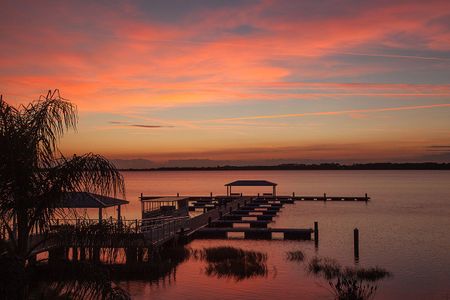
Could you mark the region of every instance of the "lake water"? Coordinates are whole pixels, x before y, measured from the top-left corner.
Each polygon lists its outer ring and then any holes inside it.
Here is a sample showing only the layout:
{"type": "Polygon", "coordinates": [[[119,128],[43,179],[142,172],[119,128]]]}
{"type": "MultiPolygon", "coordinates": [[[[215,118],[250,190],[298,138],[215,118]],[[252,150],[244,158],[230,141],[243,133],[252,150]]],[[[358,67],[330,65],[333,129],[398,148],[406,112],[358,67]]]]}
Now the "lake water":
{"type": "MultiPolygon", "coordinates": [[[[306,262],[315,256],[332,257],[345,266],[353,266],[353,228],[360,228],[360,266],[380,266],[394,273],[392,277],[381,282],[376,295],[376,299],[450,299],[450,171],[194,171],[177,172],[124,172],[127,190],[127,198],[131,203],[123,209],[123,215],[129,219],[140,218],[140,205],[138,199],[140,193],[147,195],[189,195],[226,194],[225,183],[239,179],[264,179],[278,183],[278,194],[317,195],[342,196],[361,196],[367,192],[372,199],[369,203],[345,202],[299,202],[285,205],[272,227],[313,228],[313,221],[319,221],[320,242],[317,250],[313,241],[196,240],[188,245],[194,249],[222,245],[233,246],[267,253],[268,276],[237,281],[232,279],[210,277],[205,274],[205,263],[191,259],[179,265],[173,278],[162,281],[157,284],[143,281],[122,282],[135,299],[273,299],[277,297],[284,299],[332,299],[325,282],[306,273],[305,269],[306,263],[291,262],[286,259],[286,251],[303,250],[306,262]]],[[[269,190],[241,189],[243,193],[271,192],[269,190]]]]}

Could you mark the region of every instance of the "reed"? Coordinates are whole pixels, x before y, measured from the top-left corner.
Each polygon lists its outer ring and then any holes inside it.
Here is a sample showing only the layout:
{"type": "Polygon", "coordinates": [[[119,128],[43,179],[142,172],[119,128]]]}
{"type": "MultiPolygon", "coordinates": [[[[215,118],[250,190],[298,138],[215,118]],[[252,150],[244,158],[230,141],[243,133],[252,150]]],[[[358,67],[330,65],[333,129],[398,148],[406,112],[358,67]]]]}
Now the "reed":
{"type": "Polygon", "coordinates": [[[383,279],[390,277],[391,273],[386,270],[379,267],[364,268],[356,267],[343,267],[333,259],[316,257],[310,261],[307,267],[308,272],[317,276],[324,278],[327,282],[335,298],[341,300],[361,300],[372,299],[378,289],[378,282],[383,279]]]}

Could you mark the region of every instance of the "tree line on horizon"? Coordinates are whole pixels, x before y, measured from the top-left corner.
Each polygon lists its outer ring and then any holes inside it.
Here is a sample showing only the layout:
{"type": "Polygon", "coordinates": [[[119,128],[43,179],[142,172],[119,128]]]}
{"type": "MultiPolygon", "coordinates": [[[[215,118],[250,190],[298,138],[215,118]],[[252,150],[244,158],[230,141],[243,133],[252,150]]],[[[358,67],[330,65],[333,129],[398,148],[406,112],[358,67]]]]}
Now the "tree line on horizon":
{"type": "Polygon", "coordinates": [[[385,163],[368,163],[346,164],[332,163],[310,164],[290,164],[268,165],[258,165],[238,166],[228,165],[212,167],[168,167],[146,168],[121,168],[118,170],[125,171],[180,171],[187,170],[185,171],[198,170],[450,170],[450,163],[422,162],[424,163],[395,163],[387,162],[385,163]]]}

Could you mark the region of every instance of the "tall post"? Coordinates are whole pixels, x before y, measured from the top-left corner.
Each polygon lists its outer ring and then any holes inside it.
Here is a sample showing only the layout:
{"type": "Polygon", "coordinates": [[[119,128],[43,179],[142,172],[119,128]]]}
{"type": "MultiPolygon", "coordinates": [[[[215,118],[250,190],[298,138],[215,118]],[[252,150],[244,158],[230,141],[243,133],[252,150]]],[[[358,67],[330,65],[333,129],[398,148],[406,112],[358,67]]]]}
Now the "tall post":
{"type": "Polygon", "coordinates": [[[273,189],[273,195],[275,198],[276,194],[276,187],[274,184],[273,189]]]}
{"type": "Polygon", "coordinates": [[[142,218],[144,218],[144,203],[143,198],[143,194],[142,192],[140,196],[141,206],[141,210],[142,218]]]}
{"type": "Polygon", "coordinates": [[[117,216],[118,224],[121,224],[121,205],[118,205],[117,210],[117,216]]]}
{"type": "Polygon", "coordinates": [[[326,193],[324,193],[324,201],[328,200],[327,199],[326,193]]]}
{"type": "Polygon", "coordinates": [[[359,260],[359,232],[358,228],[355,228],[354,231],[354,257],[356,262],[360,261],[359,260]]]}
{"type": "Polygon", "coordinates": [[[80,247],[80,261],[82,261],[86,260],[86,248],[84,247],[80,247]]]}
{"type": "Polygon", "coordinates": [[[368,195],[369,194],[365,193],[365,200],[367,203],[368,199],[368,195]]]}
{"type": "Polygon", "coordinates": [[[314,239],[316,248],[318,246],[319,238],[319,232],[318,223],[316,220],[314,223],[314,239]]]}
{"type": "Polygon", "coordinates": [[[100,206],[98,213],[98,219],[100,225],[102,222],[103,217],[102,213],[102,209],[100,206]]]}

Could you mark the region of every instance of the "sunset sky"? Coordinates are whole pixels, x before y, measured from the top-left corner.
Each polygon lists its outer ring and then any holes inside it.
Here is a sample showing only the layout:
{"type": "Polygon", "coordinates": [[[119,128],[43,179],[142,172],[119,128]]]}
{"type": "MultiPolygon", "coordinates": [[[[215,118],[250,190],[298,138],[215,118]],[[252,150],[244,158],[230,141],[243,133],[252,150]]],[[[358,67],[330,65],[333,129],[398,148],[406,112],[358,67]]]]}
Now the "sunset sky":
{"type": "Polygon", "coordinates": [[[77,104],[80,118],[78,132],[69,134],[61,141],[64,154],[93,152],[120,159],[143,158],[158,162],[171,160],[208,159],[216,161],[260,163],[337,161],[341,162],[450,160],[450,1],[244,1],[193,0],[121,1],[32,1],[0,0],[0,92],[8,103],[16,105],[36,99],[50,89],[60,88],[61,95],[77,104]]]}

